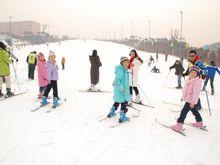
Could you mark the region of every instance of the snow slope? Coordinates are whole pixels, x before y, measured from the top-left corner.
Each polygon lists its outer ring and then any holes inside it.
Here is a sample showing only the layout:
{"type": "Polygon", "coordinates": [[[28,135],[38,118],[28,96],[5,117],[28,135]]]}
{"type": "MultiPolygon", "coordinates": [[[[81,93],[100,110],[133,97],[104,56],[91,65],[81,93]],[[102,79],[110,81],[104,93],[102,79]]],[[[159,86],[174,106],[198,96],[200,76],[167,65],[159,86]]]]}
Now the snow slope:
{"type": "MultiPolygon", "coordinates": [[[[216,92],[216,96],[209,96],[212,113],[211,118],[209,115],[205,94],[201,92],[201,98],[204,109],[201,113],[204,121],[208,125],[209,133],[192,127],[185,126],[187,137],[178,134],[157,124],[154,120],[156,117],[168,124],[173,124],[179,113],[172,112],[168,109],[178,110],[182,107],[163,103],[164,101],[181,105],[180,99],[181,91],[172,88],[176,86],[176,78],[174,74],[174,70],[171,71],[166,82],[164,82],[169,71],[169,66],[174,63],[175,57],[168,56],[168,62],[164,62],[164,55],[159,55],[159,62],[155,63],[160,69],[162,73],[158,74],[150,73],[151,68],[147,67],[147,63],[150,53],[143,52],[139,51],[139,55],[143,58],[145,62],[141,67],[139,85],[156,108],[151,108],[136,106],[141,109],[140,113],[134,110],[130,109],[128,115],[131,119],[131,121],[115,128],[110,127],[118,122],[118,116],[101,122],[99,120],[106,116],[113,102],[112,97],[112,93],[81,93],[77,90],[88,88],[90,80],[89,81],[90,67],[88,57],[93,49],[97,49],[103,65],[100,71],[100,79],[99,88],[112,91],[112,82],[114,78],[114,67],[119,64],[120,57],[128,55],[130,48],[122,45],[107,42],[75,40],[66,42],[51,44],[49,46],[41,45],[23,48],[14,52],[20,59],[16,67],[19,80],[22,90],[29,89],[27,94],[2,101],[0,101],[0,164],[3,165],[74,165],[125,165],[123,164],[154,165],[166,164],[173,165],[220,165],[220,103],[218,102],[220,98],[220,79],[217,75],[215,82],[216,92]],[[66,97],[68,102],[50,113],[46,113],[48,107],[35,112],[29,112],[34,108],[40,104],[35,100],[38,92],[38,85],[37,81],[31,81],[27,80],[27,70],[26,57],[29,52],[34,50],[43,52],[47,56],[50,49],[55,51],[57,55],[57,61],[60,68],[60,63],[62,56],[66,56],[66,71],[59,70],[59,96],[62,98],[66,97]],[[137,118],[132,117],[139,114],[137,118]]],[[[18,88],[12,73],[12,79],[13,87],[18,93],[18,88]]],[[[193,116],[189,113],[186,121],[194,121],[193,116]]],[[[141,93],[144,101],[148,104],[148,99],[141,93]]]]}

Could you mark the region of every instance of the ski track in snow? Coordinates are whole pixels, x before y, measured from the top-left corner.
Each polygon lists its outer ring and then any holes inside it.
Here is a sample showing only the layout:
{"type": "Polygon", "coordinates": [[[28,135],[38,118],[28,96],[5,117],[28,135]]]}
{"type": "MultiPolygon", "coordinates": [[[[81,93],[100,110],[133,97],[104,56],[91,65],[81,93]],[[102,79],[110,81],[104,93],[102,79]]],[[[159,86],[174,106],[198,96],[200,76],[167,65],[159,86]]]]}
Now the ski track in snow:
{"type": "MultiPolygon", "coordinates": [[[[130,121],[112,129],[111,126],[117,124],[119,116],[119,112],[115,117],[101,121],[108,113],[113,103],[112,93],[82,93],[77,90],[84,89],[88,88],[90,80],[90,66],[88,58],[93,49],[97,49],[103,65],[100,70],[100,79],[99,88],[105,90],[112,91],[112,82],[114,78],[114,67],[119,64],[120,57],[128,55],[129,51],[129,47],[123,45],[106,42],[77,40],[62,42],[60,46],[56,43],[52,44],[48,47],[44,45],[30,46],[14,51],[14,54],[18,56],[19,60],[17,73],[22,90],[29,89],[28,93],[23,95],[8,99],[0,102],[0,165],[11,165],[15,164],[24,165],[68,165],[72,164],[77,165],[114,165],[135,164],[142,165],[146,164],[155,165],[165,164],[174,165],[203,165],[207,164],[212,165],[216,165],[220,164],[220,115],[219,111],[220,107],[219,101],[220,83],[220,78],[216,75],[215,86],[216,96],[209,96],[212,114],[211,118],[209,115],[205,94],[201,92],[201,99],[204,110],[200,112],[204,121],[208,126],[208,132],[202,131],[186,125],[184,126],[187,137],[183,137],[160,126],[154,121],[155,117],[168,124],[175,124],[174,118],[178,117],[179,113],[170,111],[169,109],[180,110],[181,106],[174,105],[183,105],[180,101],[181,91],[173,88],[176,86],[176,77],[173,69],[169,75],[169,79],[165,80],[169,71],[169,67],[173,64],[176,58],[169,56],[168,62],[164,62],[164,56],[159,54],[159,62],[154,63],[163,72],[159,74],[150,73],[151,68],[147,68],[147,61],[152,54],[155,58],[155,54],[138,51],[139,55],[144,59],[145,63],[141,66],[139,84],[148,96],[155,107],[154,109],[136,105],[141,111],[139,112],[129,108],[128,114],[130,121]],[[59,70],[58,90],[60,98],[68,98],[64,104],[48,113],[45,112],[52,106],[45,107],[35,112],[29,111],[40,104],[35,101],[38,93],[38,85],[37,81],[31,81],[27,80],[27,72],[26,57],[30,51],[34,50],[43,52],[47,56],[50,49],[55,51],[57,55],[57,63],[60,69],[60,63],[62,56],[66,56],[66,70],[59,70]],[[163,101],[174,104],[165,104],[163,101]]],[[[185,122],[193,122],[194,118],[190,112],[185,122]]],[[[12,72],[12,87],[18,92],[17,86],[14,82],[14,76],[12,72]]],[[[149,103],[141,91],[140,92],[145,103],[149,103]]],[[[185,68],[188,62],[184,61],[185,68]]],[[[37,80],[36,72],[35,76],[37,80]]]]}

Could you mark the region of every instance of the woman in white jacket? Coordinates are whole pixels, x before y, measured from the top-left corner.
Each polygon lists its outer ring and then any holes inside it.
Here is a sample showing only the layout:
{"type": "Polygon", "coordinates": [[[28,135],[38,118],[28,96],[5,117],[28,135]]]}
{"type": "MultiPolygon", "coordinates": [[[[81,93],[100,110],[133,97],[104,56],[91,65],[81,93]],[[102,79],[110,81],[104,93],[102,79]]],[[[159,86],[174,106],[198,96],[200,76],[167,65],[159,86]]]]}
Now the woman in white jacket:
{"type": "Polygon", "coordinates": [[[132,101],[139,103],[141,102],[139,91],[137,87],[138,85],[138,75],[140,66],[143,64],[143,60],[139,57],[136,51],[137,50],[131,50],[130,53],[130,58],[131,56],[130,61],[128,66],[128,70],[129,68],[131,72],[130,83],[130,93],[132,97],[133,93],[133,89],[135,92],[136,98],[132,101]]]}

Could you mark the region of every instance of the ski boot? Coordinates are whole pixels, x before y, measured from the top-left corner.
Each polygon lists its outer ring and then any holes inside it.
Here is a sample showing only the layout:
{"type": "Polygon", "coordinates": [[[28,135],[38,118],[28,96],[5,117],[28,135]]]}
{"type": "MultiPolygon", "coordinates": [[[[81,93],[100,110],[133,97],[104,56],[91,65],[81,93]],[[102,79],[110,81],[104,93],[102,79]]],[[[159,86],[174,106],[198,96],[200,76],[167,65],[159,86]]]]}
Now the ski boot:
{"type": "Polygon", "coordinates": [[[179,132],[183,129],[182,126],[183,128],[183,123],[178,123],[172,126],[170,126],[170,128],[178,132],[179,132]]]}
{"type": "Polygon", "coordinates": [[[211,90],[211,95],[214,95],[214,90],[211,90]]]}
{"type": "Polygon", "coordinates": [[[182,89],[182,86],[178,85],[180,86],[174,87],[177,89],[182,89]]]}
{"type": "Polygon", "coordinates": [[[203,128],[204,127],[203,122],[196,122],[191,124],[194,125],[192,126],[199,128],[203,128]]]}
{"type": "Polygon", "coordinates": [[[120,110],[120,114],[119,123],[121,123],[129,120],[129,119],[126,115],[125,111],[124,110],[120,110]]]}
{"type": "Polygon", "coordinates": [[[48,104],[48,102],[46,96],[43,96],[42,99],[41,105],[44,106],[48,104]]]}
{"type": "Polygon", "coordinates": [[[54,108],[58,107],[59,103],[58,102],[58,97],[54,97],[53,100],[53,108],[54,108]]]}
{"type": "Polygon", "coordinates": [[[12,93],[10,88],[6,88],[7,93],[6,91],[6,96],[9,97],[14,96],[14,93],[12,93]]]}
{"type": "Polygon", "coordinates": [[[1,99],[4,95],[1,91],[0,89],[0,97],[1,99]]]}
{"type": "Polygon", "coordinates": [[[110,118],[116,115],[116,112],[115,114],[116,109],[113,105],[108,115],[106,116],[109,118],[110,118]]]}
{"type": "Polygon", "coordinates": [[[138,95],[140,94],[136,95],[136,97],[133,102],[138,103],[140,104],[141,102],[140,95],[138,95]]]}

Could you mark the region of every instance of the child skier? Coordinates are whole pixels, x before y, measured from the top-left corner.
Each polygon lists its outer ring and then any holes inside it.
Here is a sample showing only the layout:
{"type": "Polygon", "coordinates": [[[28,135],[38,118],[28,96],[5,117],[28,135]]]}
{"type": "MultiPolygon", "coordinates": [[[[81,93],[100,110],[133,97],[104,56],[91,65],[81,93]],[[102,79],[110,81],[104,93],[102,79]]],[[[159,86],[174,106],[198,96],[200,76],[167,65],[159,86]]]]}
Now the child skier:
{"type": "Polygon", "coordinates": [[[58,68],[56,64],[56,56],[54,52],[50,50],[49,55],[48,61],[46,65],[47,69],[47,76],[48,84],[46,89],[43,95],[42,100],[42,104],[44,107],[47,103],[48,105],[47,98],[49,93],[52,87],[53,89],[53,107],[55,108],[59,105],[58,102],[58,91],[57,87],[58,73],[58,68]]]}
{"type": "Polygon", "coordinates": [[[39,90],[38,99],[42,99],[43,94],[47,87],[48,82],[47,79],[47,73],[46,62],[44,54],[40,52],[37,57],[37,61],[38,75],[39,90]]]}
{"type": "Polygon", "coordinates": [[[137,89],[138,81],[138,74],[140,66],[143,64],[143,60],[139,57],[136,51],[137,50],[131,50],[130,53],[130,57],[131,55],[130,61],[128,66],[129,67],[127,68],[131,70],[130,87],[130,94],[132,97],[133,91],[134,89],[136,96],[136,97],[133,101],[140,104],[141,100],[138,88],[137,89]]]}
{"type": "Polygon", "coordinates": [[[116,114],[115,112],[119,106],[120,103],[121,105],[121,106],[119,122],[124,122],[128,120],[129,119],[126,115],[128,102],[130,101],[131,97],[130,98],[129,87],[129,73],[127,69],[127,67],[129,63],[129,59],[126,57],[121,57],[120,61],[120,65],[116,67],[115,74],[115,79],[113,83],[114,89],[114,96],[113,98],[115,102],[112,107],[107,117],[110,118],[116,114]]]}
{"type": "Polygon", "coordinates": [[[183,95],[182,93],[181,101],[185,101],[185,105],[184,105],[182,110],[180,114],[180,116],[177,120],[177,124],[171,126],[172,129],[176,131],[181,131],[183,126],[184,121],[188,112],[191,111],[195,117],[196,121],[197,122],[193,123],[194,126],[200,128],[204,127],[203,126],[202,118],[195,105],[196,105],[198,101],[201,88],[202,84],[202,80],[200,77],[200,71],[198,67],[197,66],[193,66],[189,71],[189,78],[185,83],[183,90],[183,95]]]}

